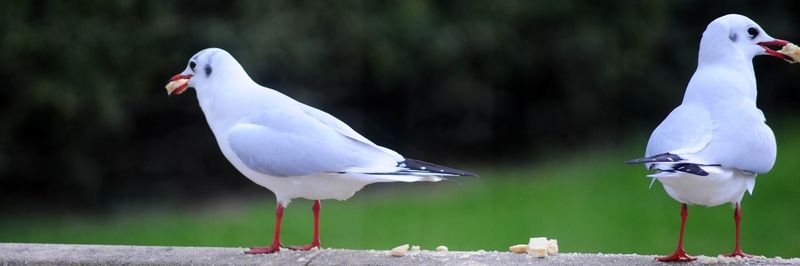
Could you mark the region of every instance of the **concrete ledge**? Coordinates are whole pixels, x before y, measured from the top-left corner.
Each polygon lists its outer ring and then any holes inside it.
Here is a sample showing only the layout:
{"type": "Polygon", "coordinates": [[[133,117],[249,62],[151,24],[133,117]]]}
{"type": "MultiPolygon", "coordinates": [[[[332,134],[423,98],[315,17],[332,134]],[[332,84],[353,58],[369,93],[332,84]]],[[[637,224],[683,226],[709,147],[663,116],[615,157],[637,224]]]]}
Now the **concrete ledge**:
{"type": "MultiPolygon", "coordinates": [[[[667,265],[653,261],[653,256],[612,254],[591,254],[567,253],[545,258],[536,258],[523,254],[513,254],[509,252],[444,252],[428,251],[412,252],[403,257],[390,257],[387,251],[376,251],[329,249],[313,251],[282,251],[276,254],[262,255],[245,255],[242,248],[174,247],[93,245],[33,244],[0,243],[0,265],[160,265],[667,265]]],[[[800,259],[760,258],[749,259],[739,263],[751,265],[755,264],[776,265],[800,264],[800,259]]]]}

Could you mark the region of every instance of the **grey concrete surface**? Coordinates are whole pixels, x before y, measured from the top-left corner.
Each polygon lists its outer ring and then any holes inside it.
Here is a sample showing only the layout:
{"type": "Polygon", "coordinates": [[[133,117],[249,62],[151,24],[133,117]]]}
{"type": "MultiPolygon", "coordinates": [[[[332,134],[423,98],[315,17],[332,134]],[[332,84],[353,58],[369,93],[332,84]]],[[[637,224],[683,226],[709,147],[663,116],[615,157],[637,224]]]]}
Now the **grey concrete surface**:
{"type": "MultiPolygon", "coordinates": [[[[311,251],[294,251],[286,250],[275,254],[261,255],[244,255],[244,248],[180,247],[89,245],[0,243],[0,265],[669,265],[653,261],[653,256],[629,254],[596,254],[564,253],[545,258],[537,258],[524,254],[513,254],[509,252],[491,252],[479,251],[475,252],[453,251],[446,252],[426,251],[411,252],[403,257],[391,257],[386,250],[358,250],[326,249],[311,251]]],[[[733,261],[734,264],[760,265],[800,265],[800,259],[789,259],[757,257],[742,261],[733,261]]],[[[680,265],[696,265],[704,263],[714,263],[717,258],[705,257],[693,263],[680,265]]]]}

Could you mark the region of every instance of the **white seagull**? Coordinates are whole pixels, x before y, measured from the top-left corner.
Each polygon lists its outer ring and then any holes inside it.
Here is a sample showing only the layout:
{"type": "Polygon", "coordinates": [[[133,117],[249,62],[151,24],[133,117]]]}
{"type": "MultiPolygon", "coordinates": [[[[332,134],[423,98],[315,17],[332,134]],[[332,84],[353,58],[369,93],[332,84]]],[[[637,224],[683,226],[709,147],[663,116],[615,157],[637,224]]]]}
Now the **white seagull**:
{"type": "Polygon", "coordinates": [[[649,140],[644,158],[628,161],[631,165],[642,163],[649,169],[654,169],[655,173],[648,176],[660,181],[668,195],[680,202],[682,219],[677,249],[672,255],[656,258],[661,261],[686,261],[695,259],[686,254],[683,248],[683,235],[687,214],[687,203],[711,207],[727,203],[733,204],[736,229],[736,243],[734,252],[727,256],[748,257],[741,249],[739,239],[739,227],[741,215],[740,203],[746,190],[752,194],[757,174],[766,173],[772,168],[776,158],[776,142],[772,130],[766,125],[763,113],[756,105],[757,88],[752,59],[758,55],[769,55],[788,60],[792,60],[767,46],[785,46],[788,42],[770,37],[757,23],[742,15],[730,14],[716,19],[710,23],[701,38],[697,68],[688,85],[681,105],[674,109],[654,131],[649,140]]]}
{"type": "Polygon", "coordinates": [[[254,182],[273,191],[277,199],[275,232],[271,246],[249,248],[248,254],[276,253],[282,247],[279,235],[283,209],[295,198],[304,198],[314,200],[314,235],[312,244],[291,248],[301,250],[307,250],[320,247],[319,232],[319,220],[320,200],[330,199],[345,200],[366,185],[381,182],[398,182],[439,181],[455,176],[474,176],[468,172],[406,158],[391,150],[375,144],[338,119],[327,113],[299,102],[279,92],[259,85],[251,79],[240,64],[226,51],[216,48],[207,48],[192,56],[185,71],[172,77],[167,87],[167,94],[180,94],[188,88],[195,88],[200,106],[223,154],[237,170],[254,182]]]}

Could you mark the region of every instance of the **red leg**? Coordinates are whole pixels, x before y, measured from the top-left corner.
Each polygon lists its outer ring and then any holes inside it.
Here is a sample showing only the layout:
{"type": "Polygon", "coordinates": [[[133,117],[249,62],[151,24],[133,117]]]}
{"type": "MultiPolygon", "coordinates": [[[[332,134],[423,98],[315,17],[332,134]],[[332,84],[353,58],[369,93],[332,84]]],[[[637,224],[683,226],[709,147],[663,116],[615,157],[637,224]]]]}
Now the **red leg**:
{"type": "Polygon", "coordinates": [[[740,203],[736,203],[734,212],[735,230],[735,235],[736,239],[734,252],[729,254],[725,254],[725,256],[733,257],[737,256],[747,258],[752,256],[745,253],[741,250],[740,241],[740,228],[741,212],[741,208],[739,204],[740,203]]]}
{"type": "Polygon", "coordinates": [[[245,251],[245,254],[266,254],[278,252],[282,246],[280,239],[280,232],[281,224],[283,213],[284,208],[279,201],[276,208],[276,222],[273,240],[272,244],[270,246],[260,247],[251,247],[249,251],[245,251]]]}
{"type": "Polygon", "coordinates": [[[683,240],[685,225],[688,214],[687,206],[685,203],[681,205],[681,218],[682,218],[679,236],[678,245],[676,249],[672,255],[664,257],[657,257],[656,260],[664,262],[674,262],[691,261],[695,260],[695,258],[688,256],[685,251],[683,247],[683,240]]]}
{"type": "Polygon", "coordinates": [[[312,208],[314,215],[314,233],[312,243],[307,245],[301,246],[288,247],[293,250],[310,250],[314,248],[320,248],[321,246],[320,238],[319,233],[319,213],[321,208],[321,204],[319,200],[315,200],[314,204],[312,208]]]}

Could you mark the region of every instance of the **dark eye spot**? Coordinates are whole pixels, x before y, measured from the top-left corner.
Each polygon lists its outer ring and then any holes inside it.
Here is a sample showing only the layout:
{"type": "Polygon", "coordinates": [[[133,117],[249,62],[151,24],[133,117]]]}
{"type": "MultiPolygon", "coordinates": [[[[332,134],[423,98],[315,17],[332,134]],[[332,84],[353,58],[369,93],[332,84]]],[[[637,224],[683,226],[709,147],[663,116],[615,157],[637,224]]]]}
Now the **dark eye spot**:
{"type": "Polygon", "coordinates": [[[759,30],[753,27],[749,27],[751,28],[748,28],[747,33],[749,34],[751,39],[755,38],[759,34],[759,30]]]}
{"type": "Polygon", "coordinates": [[[210,65],[211,64],[207,64],[204,66],[204,70],[207,77],[212,73],[212,69],[210,65]]]}
{"type": "Polygon", "coordinates": [[[738,34],[734,33],[736,32],[731,32],[729,36],[729,39],[734,42],[736,42],[738,38],[738,34]]]}
{"type": "Polygon", "coordinates": [[[195,71],[196,65],[197,64],[193,61],[190,61],[189,66],[192,71],[195,71]]]}

